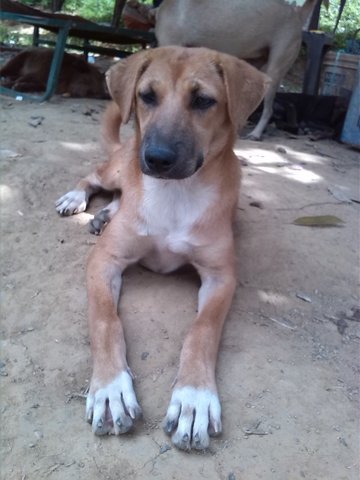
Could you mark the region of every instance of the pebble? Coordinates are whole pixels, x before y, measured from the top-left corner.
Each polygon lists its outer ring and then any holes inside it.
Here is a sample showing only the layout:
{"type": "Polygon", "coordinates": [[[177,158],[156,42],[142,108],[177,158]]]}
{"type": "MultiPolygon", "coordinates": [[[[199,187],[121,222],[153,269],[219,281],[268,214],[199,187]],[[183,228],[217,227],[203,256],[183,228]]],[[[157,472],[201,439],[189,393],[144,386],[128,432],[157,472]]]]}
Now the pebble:
{"type": "Polygon", "coordinates": [[[305,294],[301,292],[297,292],[296,295],[296,297],[306,302],[311,303],[312,303],[312,301],[310,297],[305,294]]]}
{"type": "Polygon", "coordinates": [[[167,443],[163,444],[160,448],[160,454],[163,454],[169,450],[171,450],[171,446],[168,444],[167,443]]]}
{"type": "Polygon", "coordinates": [[[37,116],[33,115],[28,123],[31,126],[35,128],[42,124],[42,123],[45,118],[44,116],[37,116]]]}
{"type": "Polygon", "coordinates": [[[0,159],[12,158],[16,158],[21,156],[20,154],[14,151],[5,149],[0,149],[0,159]]]}
{"type": "Polygon", "coordinates": [[[249,204],[250,206],[255,207],[261,209],[263,209],[264,208],[261,202],[257,201],[251,201],[249,204]]]}

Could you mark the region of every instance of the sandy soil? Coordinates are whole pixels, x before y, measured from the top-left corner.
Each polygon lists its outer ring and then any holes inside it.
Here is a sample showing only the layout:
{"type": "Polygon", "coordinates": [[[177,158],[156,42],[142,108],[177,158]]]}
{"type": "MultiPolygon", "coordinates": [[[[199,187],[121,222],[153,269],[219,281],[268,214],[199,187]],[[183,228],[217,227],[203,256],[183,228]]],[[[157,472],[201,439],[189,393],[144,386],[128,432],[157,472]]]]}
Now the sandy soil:
{"type": "Polygon", "coordinates": [[[238,255],[238,288],[221,343],[218,368],[218,383],[222,402],[224,432],[207,453],[184,453],[172,448],[160,426],[170,395],[182,341],[195,312],[198,280],[191,271],[161,277],[137,267],[128,271],[120,306],[125,321],[130,363],[136,376],[135,386],[145,415],[132,434],[121,437],[95,438],[84,418],[84,393],[89,381],[91,363],[87,327],[84,271],[87,257],[96,239],[88,233],[86,224],[105,199],[94,200],[88,212],[72,218],[60,218],[55,212],[54,201],[103,158],[98,144],[99,118],[106,102],[55,98],[50,103],[39,105],[2,98],[1,105],[1,237],[2,270],[1,375],[1,478],[6,480],[71,479],[195,479],[248,480],[260,479],[357,480],[359,468],[359,370],[360,314],[357,288],[359,269],[359,205],[349,199],[359,200],[359,152],[331,141],[312,142],[306,137],[292,138],[278,131],[261,143],[239,141],[237,150],[247,161],[235,229],[238,255]],[[337,215],[345,224],[336,228],[311,228],[292,224],[300,215],[337,215]]]}

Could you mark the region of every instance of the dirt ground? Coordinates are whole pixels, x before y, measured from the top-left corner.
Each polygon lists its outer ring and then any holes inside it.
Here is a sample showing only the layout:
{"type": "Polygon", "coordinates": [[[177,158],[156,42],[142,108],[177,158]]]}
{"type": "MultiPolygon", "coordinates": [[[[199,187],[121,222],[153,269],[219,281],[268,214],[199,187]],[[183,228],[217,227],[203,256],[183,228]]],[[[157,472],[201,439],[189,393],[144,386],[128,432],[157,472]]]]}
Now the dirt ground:
{"type": "Polygon", "coordinates": [[[224,332],[220,350],[217,376],[223,411],[223,436],[212,441],[209,452],[188,454],[174,449],[161,428],[176,371],[182,341],[196,310],[198,279],[191,270],[162,277],[137,267],[127,271],[120,306],[126,326],[129,362],[136,376],[135,387],[145,415],[133,433],[120,437],[96,438],[86,422],[84,393],[92,374],[86,316],[85,261],[97,238],[88,233],[86,225],[94,212],[106,201],[103,197],[91,203],[89,212],[70,218],[61,218],[55,213],[54,201],[74,185],[75,181],[89,172],[103,157],[99,145],[99,118],[107,102],[56,98],[42,105],[1,98],[1,253],[2,261],[0,382],[1,386],[1,478],[5,480],[136,479],[281,480],[354,480],[359,478],[359,372],[360,314],[358,292],[359,260],[359,202],[359,152],[332,141],[312,141],[273,130],[262,143],[239,141],[236,152],[245,157],[244,176],[235,228],[238,258],[238,288],[224,332]],[[310,215],[335,215],[345,222],[336,228],[318,228],[294,225],[295,218],[310,215]]]}

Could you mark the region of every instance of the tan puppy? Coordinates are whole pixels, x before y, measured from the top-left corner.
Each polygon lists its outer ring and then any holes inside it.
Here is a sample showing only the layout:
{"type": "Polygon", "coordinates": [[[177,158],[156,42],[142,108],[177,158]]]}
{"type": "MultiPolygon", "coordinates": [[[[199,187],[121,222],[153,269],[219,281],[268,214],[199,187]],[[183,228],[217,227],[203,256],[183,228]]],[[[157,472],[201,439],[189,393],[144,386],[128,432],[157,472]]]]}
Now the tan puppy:
{"type": "Polygon", "coordinates": [[[127,361],[123,327],[117,309],[123,271],[131,264],[139,262],[155,271],[167,273],[189,262],[198,270],[202,283],[199,293],[197,315],[183,345],[177,379],[165,420],[165,431],[171,435],[174,445],[183,449],[203,449],[209,446],[209,436],[221,432],[221,410],[215,378],[215,366],[222,329],[236,287],[232,222],[239,186],[239,162],[232,150],[238,124],[243,124],[262,99],[267,78],[248,64],[231,56],[202,48],[165,47],[136,54],[112,67],[108,74],[108,86],[115,103],[110,105],[104,119],[104,133],[111,159],[57,202],[57,210],[62,214],[71,214],[85,209],[90,195],[98,189],[121,190],[119,208],[91,254],[87,270],[90,333],[94,365],[87,405],[87,418],[96,434],[127,432],[141,412],[134,391],[132,378],[127,361]],[[132,111],[135,111],[135,136],[124,145],[119,144],[119,127],[121,122],[127,122],[132,111]]]}

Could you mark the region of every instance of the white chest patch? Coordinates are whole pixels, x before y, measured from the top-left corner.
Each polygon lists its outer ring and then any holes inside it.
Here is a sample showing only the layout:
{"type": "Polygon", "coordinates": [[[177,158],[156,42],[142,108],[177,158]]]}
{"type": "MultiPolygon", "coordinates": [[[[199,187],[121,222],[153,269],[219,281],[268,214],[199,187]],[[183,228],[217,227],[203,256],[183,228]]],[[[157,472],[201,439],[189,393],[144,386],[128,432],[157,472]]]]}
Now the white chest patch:
{"type": "Polygon", "coordinates": [[[185,253],[190,242],[189,235],[191,229],[204,214],[207,209],[212,205],[215,199],[215,191],[213,186],[201,185],[197,179],[196,174],[188,179],[180,180],[166,180],[153,178],[145,175],[143,177],[144,193],[143,200],[140,212],[142,220],[139,226],[138,231],[140,235],[149,235],[158,237],[162,244],[175,253],[185,253]]]}

